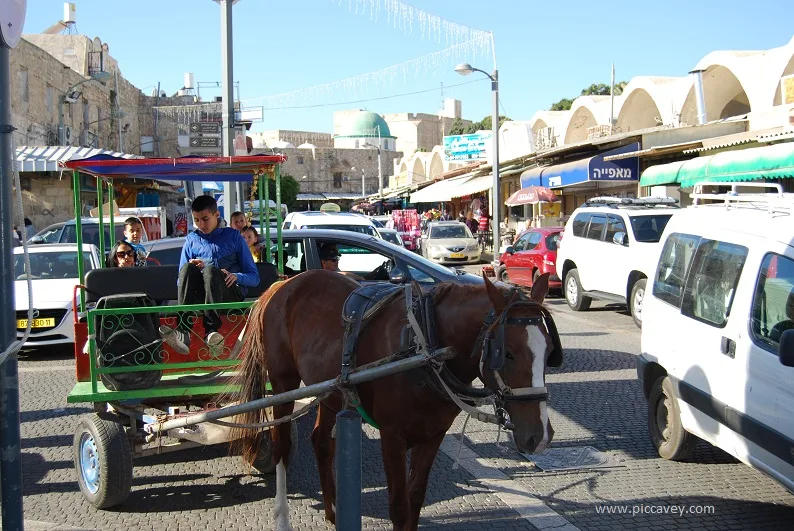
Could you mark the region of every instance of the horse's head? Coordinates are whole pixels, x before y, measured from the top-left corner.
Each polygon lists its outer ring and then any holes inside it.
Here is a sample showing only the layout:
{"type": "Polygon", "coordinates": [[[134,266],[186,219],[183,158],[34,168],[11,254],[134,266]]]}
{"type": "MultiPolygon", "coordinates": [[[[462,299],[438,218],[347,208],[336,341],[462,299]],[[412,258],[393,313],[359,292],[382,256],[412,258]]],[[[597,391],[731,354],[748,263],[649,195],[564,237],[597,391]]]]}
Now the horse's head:
{"type": "Polygon", "coordinates": [[[514,426],[513,436],[519,451],[530,453],[540,453],[548,446],[554,433],[548,417],[547,401],[548,393],[545,384],[545,371],[547,366],[560,366],[562,359],[560,340],[552,317],[542,303],[548,291],[548,274],[543,274],[533,284],[529,298],[517,289],[506,289],[497,287],[486,278],[486,288],[493,308],[487,320],[480,363],[480,374],[487,387],[494,390],[514,426]]]}

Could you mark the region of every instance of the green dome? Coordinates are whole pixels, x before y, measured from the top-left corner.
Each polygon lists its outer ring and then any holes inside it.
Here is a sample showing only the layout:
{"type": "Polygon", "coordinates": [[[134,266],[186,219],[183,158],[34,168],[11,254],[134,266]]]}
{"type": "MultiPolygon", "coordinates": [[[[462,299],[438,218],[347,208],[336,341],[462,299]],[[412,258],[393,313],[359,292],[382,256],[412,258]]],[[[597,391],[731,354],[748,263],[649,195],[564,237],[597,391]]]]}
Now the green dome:
{"type": "Polygon", "coordinates": [[[380,134],[380,138],[391,138],[391,134],[388,126],[384,119],[379,115],[370,111],[358,111],[348,117],[347,123],[343,125],[338,136],[343,137],[373,137],[377,138],[380,134]]]}

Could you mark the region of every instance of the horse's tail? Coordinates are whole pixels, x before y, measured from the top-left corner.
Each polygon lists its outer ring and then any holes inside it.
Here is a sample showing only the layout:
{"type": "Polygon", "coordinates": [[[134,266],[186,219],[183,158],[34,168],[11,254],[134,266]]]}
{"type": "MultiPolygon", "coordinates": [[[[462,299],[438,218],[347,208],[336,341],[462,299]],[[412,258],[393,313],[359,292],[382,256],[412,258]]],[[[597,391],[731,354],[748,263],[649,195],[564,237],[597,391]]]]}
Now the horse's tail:
{"type": "MultiPolygon", "coordinates": [[[[266,316],[268,304],[284,283],[280,282],[271,286],[252,307],[247,320],[242,346],[239,354],[242,360],[231,383],[233,387],[239,387],[239,391],[233,395],[233,399],[240,403],[248,402],[264,397],[268,380],[266,330],[266,316]]],[[[235,453],[239,452],[246,463],[251,464],[256,457],[260,440],[260,429],[234,427],[231,431],[231,450],[235,453]]],[[[259,424],[267,421],[265,409],[237,415],[233,421],[237,424],[259,424]]]]}

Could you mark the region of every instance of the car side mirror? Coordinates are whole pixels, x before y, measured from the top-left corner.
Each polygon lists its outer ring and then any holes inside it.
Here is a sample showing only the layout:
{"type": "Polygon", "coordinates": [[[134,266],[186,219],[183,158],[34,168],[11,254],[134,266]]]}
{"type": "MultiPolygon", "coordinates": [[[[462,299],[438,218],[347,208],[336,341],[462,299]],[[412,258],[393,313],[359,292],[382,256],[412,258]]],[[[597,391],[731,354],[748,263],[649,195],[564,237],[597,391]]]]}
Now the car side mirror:
{"type": "Polygon", "coordinates": [[[394,266],[389,273],[389,282],[393,284],[403,284],[406,282],[407,278],[406,274],[404,270],[398,266],[394,266]]]}
{"type": "Polygon", "coordinates": [[[618,232],[616,233],[615,233],[612,240],[614,244],[625,246],[628,246],[628,237],[626,233],[624,232],[618,232]]]}
{"type": "Polygon", "coordinates": [[[39,244],[44,243],[44,238],[40,236],[34,236],[30,238],[29,243],[35,244],[39,244]]]}
{"type": "Polygon", "coordinates": [[[789,367],[794,367],[794,329],[790,329],[785,331],[781,334],[778,351],[779,360],[782,365],[789,367]]]}
{"type": "Polygon", "coordinates": [[[510,255],[514,254],[514,249],[512,246],[508,246],[505,250],[505,253],[510,254],[510,255]]]}

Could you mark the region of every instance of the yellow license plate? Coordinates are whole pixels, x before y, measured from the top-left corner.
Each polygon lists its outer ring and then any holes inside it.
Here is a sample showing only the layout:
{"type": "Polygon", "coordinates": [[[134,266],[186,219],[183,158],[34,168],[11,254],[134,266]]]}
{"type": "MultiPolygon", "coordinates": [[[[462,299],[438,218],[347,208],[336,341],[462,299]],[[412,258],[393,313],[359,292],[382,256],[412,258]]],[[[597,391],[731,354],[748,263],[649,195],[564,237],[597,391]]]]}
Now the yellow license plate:
{"type": "Polygon", "coordinates": [[[466,256],[462,253],[451,253],[450,256],[450,258],[454,259],[459,258],[463,258],[466,256]]]}
{"type": "MultiPolygon", "coordinates": [[[[55,318],[38,318],[32,320],[31,328],[55,327],[55,318]]],[[[28,319],[18,319],[17,322],[17,329],[24,329],[27,327],[28,319]]]]}

